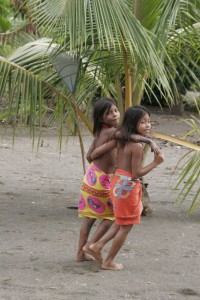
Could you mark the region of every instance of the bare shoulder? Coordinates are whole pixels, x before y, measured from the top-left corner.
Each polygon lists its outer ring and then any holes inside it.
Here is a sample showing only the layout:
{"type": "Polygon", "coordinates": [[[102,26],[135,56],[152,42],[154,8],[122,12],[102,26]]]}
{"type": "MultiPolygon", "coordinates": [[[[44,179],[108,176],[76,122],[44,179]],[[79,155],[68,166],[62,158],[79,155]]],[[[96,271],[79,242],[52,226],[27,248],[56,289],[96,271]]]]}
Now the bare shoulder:
{"type": "Polygon", "coordinates": [[[130,142],[129,144],[128,142],[128,147],[130,148],[131,152],[136,153],[143,153],[144,148],[142,143],[134,143],[130,142]]]}
{"type": "Polygon", "coordinates": [[[141,150],[142,149],[143,151],[144,147],[142,143],[135,143],[131,142],[127,144],[129,145],[129,147],[133,148],[131,149],[135,149],[138,150],[136,149],[141,150]]]}
{"type": "Polygon", "coordinates": [[[142,144],[138,143],[136,143],[128,142],[127,144],[126,142],[126,146],[125,144],[124,151],[123,149],[125,155],[130,155],[130,154],[135,156],[136,155],[141,154],[143,153],[143,149],[142,144]]]}
{"type": "Polygon", "coordinates": [[[114,137],[117,130],[115,127],[110,127],[112,128],[106,128],[106,131],[105,132],[107,136],[114,137]]]}

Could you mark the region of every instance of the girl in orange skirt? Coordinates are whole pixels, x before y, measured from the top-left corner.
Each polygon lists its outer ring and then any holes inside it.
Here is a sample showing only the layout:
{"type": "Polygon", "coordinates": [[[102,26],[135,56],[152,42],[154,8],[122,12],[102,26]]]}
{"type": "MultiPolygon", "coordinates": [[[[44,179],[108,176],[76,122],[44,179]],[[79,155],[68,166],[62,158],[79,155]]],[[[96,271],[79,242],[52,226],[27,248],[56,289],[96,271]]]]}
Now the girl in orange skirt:
{"type": "Polygon", "coordinates": [[[124,268],[122,264],[114,262],[115,257],[123,245],[133,225],[139,223],[142,210],[142,189],[140,179],[164,161],[164,157],[157,147],[154,153],[154,160],[147,166],[143,167],[143,161],[144,147],[143,143],[136,143],[132,142],[131,137],[132,134],[138,134],[142,137],[148,136],[151,128],[150,118],[150,114],[147,109],[141,106],[132,106],[126,110],[122,124],[115,134],[115,140],[110,141],[107,145],[102,146],[98,151],[104,151],[106,146],[107,150],[117,145],[117,168],[111,183],[110,194],[112,202],[115,219],[115,225],[111,227],[105,235],[96,243],[89,246],[90,250],[93,256],[100,257],[102,247],[111,239],[114,238],[109,252],[102,264],[102,268],[106,270],[120,270],[124,268]]]}

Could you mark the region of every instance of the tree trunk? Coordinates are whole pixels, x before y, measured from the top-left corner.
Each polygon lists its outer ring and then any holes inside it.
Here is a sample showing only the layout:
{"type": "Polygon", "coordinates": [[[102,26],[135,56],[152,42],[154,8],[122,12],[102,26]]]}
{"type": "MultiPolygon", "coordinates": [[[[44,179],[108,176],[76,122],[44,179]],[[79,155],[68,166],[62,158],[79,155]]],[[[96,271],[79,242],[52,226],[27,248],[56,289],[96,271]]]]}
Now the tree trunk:
{"type": "Polygon", "coordinates": [[[183,98],[181,94],[179,94],[178,98],[175,104],[173,105],[171,110],[172,114],[179,116],[183,116],[185,115],[185,111],[184,108],[185,104],[183,102],[183,98]]]}
{"type": "Polygon", "coordinates": [[[153,211],[150,206],[150,200],[147,189],[148,184],[143,182],[142,180],[142,201],[143,207],[142,216],[151,216],[153,211]]]}

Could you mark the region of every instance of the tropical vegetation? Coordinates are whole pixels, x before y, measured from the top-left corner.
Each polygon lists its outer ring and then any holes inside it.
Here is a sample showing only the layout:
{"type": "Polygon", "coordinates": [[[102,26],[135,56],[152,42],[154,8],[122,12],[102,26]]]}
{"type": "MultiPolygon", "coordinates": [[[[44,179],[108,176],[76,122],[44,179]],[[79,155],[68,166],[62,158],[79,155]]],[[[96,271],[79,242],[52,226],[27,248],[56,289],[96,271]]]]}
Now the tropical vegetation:
{"type": "MultiPolygon", "coordinates": [[[[25,124],[30,126],[30,134],[34,138],[36,122],[41,128],[44,116],[49,115],[49,124],[56,119],[60,119],[60,138],[63,134],[63,124],[67,124],[67,129],[72,129],[71,122],[76,123],[75,129],[78,133],[82,150],[83,166],[85,170],[83,143],[81,133],[80,118],[91,131],[89,112],[90,107],[95,98],[105,95],[116,98],[122,115],[125,109],[131,105],[141,103],[145,97],[149,103],[153,101],[170,106],[179,105],[181,101],[181,96],[187,88],[200,86],[199,78],[200,44],[200,1],[182,0],[100,0],[31,0],[29,1],[14,1],[25,7],[26,19],[32,29],[31,35],[20,34],[22,44],[18,46],[16,50],[0,57],[0,99],[4,99],[5,109],[1,116],[5,124],[9,123],[11,116],[14,126],[25,124]]],[[[176,139],[175,143],[184,144],[195,152],[196,159],[192,161],[192,166],[198,166],[200,159],[199,146],[182,140],[176,139]]],[[[166,139],[171,137],[163,136],[158,133],[153,133],[154,136],[166,139]]],[[[199,190],[195,197],[195,203],[198,203],[199,190]]],[[[193,182],[198,182],[199,175],[193,182]]]]}

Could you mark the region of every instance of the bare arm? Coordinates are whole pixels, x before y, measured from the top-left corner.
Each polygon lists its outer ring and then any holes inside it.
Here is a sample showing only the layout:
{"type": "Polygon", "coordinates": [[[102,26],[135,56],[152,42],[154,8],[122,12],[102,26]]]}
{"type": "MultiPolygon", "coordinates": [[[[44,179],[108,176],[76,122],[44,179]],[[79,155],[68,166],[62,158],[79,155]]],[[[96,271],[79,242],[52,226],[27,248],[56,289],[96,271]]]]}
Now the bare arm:
{"type": "MultiPolygon", "coordinates": [[[[117,146],[117,141],[115,140],[110,140],[110,141],[100,146],[95,149],[94,150],[91,154],[91,159],[93,160],[99,157],[109,151],[113,149],[117,146]]],[[[159,151],[158,148],[158,147],[154,141],[149,138],[142,136],[138,134],[132,134],[131,137],[131,141],[137,143],[145,143],[149,145],[151,149],[151,152],[157,153],[159,151]]]]}
{"type": "Polygon", "coordinates": [[[92,159],[91,155],[95,148],[95,139],[94,139],[87,153],[86,158],[89,163],[91,163],[93,159],[92,159]]]}
{"type": "Polygon", "coordinates": [[[131,137],[131,141],[138,143],[145,143],[149,145],[151,149],[151,152],[155,152],[154,153],[158,152],[158,147],[155,142],[151,139],[140,135],[138,134],[132,134],[131,137]]]}
{"type": "Polygon", "coordinates": [[[95,149],[94,150],[91,154],[91,159],[93,160],[99,157],[109,151],[110,151],[116,147],[117,143],[117,141],[113,139],[113,140],[108,141],[110,142],[104,143],[104,144],[100,146],[95,149]]]}
{"type": "Polygon", "coordinates": [[[151,163],[144,167],[142,166],[143,156],[143,150],[142,145],[138,143],[137,145],[136,143],[132,151],[132,174],[133,178],[138,178],[142,177],[147,174],[152,170],[155,168],[164,161],[164,156],[160,151],[159,153],[158,149],[156,153],[154,153],[154,159],[151,163]]]}

